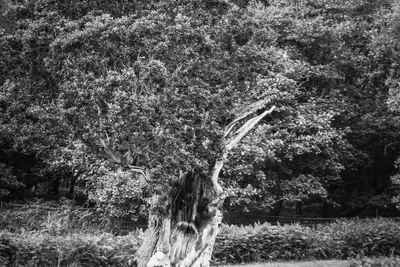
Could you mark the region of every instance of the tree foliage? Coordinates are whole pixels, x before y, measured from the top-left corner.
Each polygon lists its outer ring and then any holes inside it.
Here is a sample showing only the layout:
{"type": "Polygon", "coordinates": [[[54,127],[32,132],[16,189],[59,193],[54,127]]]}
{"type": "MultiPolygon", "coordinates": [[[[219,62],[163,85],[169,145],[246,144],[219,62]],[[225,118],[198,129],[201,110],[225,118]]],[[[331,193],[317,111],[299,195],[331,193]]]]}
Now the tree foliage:
{"type": "Polygon", "coordinates": [[[277,110],[262,122],[231,155],[230,163],[223,169],[222,180],[232,207],[242,204],[249,208],[256,206],[263,209],[277,203],[297,203],[314,201],[339,204],[346,213],[370,205],[391,205],[387,199],[396,194],[398,178],[393,164],[399,153],[398,114],[400,100],[398,64],[399,60],[399,5],[389,0],[325,1],[178,1],[171,3],[152,1],[62,1],[32,0],[23,2],[11,1],[6,13],[15,23],[13,30],[0,31],[0,136],[5,142],[0,144],[0,162],[5,170],[1,177],[4,193],[15,192],[47,179],[72,183],[78,177],[86,182],[89,196],[112,213],[119,214],[119,208],[134,206],[133,212],[143,208],[139,200],[153,193],[165,192],[182,172],[194,169],[209,170],[222,152],[223,129],[252,102],[259,111],[276,104],[277,110]],[[115,151],[134,157],[128,160],[149,171],[155,183],[145,195],[135,189],[143,182],[128,170],[95,158],[91,153],[102,154],[102,142],[115,151]],[[17,164],[28,157],[34,159],[26,170],[17,164]]]}

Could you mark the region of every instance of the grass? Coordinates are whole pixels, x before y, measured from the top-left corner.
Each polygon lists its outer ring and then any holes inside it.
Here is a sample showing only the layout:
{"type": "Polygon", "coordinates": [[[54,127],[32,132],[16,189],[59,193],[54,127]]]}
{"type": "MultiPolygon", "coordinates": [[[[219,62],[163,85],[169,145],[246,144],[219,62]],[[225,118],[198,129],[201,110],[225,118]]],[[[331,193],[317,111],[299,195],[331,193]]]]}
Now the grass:
{"type": "Polygon", "coordinates": [[[231,265],[219,266],[222,267],[283,267],[400,267],[400,257],[380,257],[378,258],[366,258],[355,260],[331,260],[309,261],[301,261],[279,262],[275,262],[257,263],[251,264],[231,265]]]}
{"type": "Polygon", "coordinates": [[[285,267],[351,267],[351,265],[352,261],[348,260],[325,260],[321,261],[302,261],[282,262],[260,263],[241,265],[228,265],[231,267],[285,267]]]}

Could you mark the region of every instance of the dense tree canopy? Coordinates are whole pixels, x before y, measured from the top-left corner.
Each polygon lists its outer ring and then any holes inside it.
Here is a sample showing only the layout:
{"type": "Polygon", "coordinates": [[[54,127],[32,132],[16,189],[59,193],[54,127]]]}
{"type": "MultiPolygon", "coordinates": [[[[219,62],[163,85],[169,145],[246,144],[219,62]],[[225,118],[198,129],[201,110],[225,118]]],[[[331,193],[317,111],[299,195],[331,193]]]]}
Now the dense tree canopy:
{"type": "Polygon", "coordinates": [[[277,215],[283,206],[308,202],[323,203],[324,210],[340,205],[340,215],[354,215],[368,206],[389,206],[398,199],[399,176],[395,175],[399,152],[399,68],[400,8],[396,1],[359,0],[355,1],[293,1],[285,0],[263,1],[140,1],[63,1],[34,0],[30,1],[4,1],[0,33],[0,137],[1,195],[20,196],[45,180],[56,192],[62,183],[74,186],[77,178],[86,185],[90,198],[114,215],[119,215],[128,210],[133,214],[145,210],[141,199],[166,190],[181,172],[196,169],[209,170],[223,150],[222,139],[225,127],[239,114],[245,114],[249,105],[260,113],[275,104],[277,108],[256,127],[233,152],[222,173],[222,182],[228,197],[226,208],[231,211],[239,204],[248,209],[274,210],[277,215]],[[149,193],[138,189],[143,182],[128,169],[103,160],[105,148],[130,157],[123,158],[148,171],[156,185],[148,187],[149,193]]]}

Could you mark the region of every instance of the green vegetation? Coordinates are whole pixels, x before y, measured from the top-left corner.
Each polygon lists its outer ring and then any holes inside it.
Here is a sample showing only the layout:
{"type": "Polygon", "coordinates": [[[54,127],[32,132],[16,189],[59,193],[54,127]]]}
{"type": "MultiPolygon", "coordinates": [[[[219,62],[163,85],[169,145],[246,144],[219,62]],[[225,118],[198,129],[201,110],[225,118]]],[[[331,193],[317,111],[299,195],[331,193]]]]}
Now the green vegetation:
{"type": "Polygon", "coordinates": [[[17,234],[4,231],[0,231],[0,265],[3,266],[135,266],[134,256],[140,243],[136,235],[115,236],[107,233],[77,233],[61,235],[53,235],[43,232],[24,232],[17,234]]]}
{"type": "Polygon", "coordinates": [[[302,204],[319,203],[322,215],[336,214],[352,216],[367,208],[393,211],[398,195],[398,176],[395,169],[398,153],[398,68],[399,8],[395,1],[312,1],[226,2],[212,1],[208,3],[185,1],[167,7],[162,3],[143,2],[110,4],[104,1],[78,1],[75,5],[43,0],[32,0],[23,2],[5,1],[1,6],[8,21],[0,35],[1,130],[0,135],[1,196],[3,200],[23,197],[27,195],[57,198],[60,194],[72,196],[76,186],[85,187],[89,192],[86,196],[112,215],[129,213],[133,216],[146,209],[141,190],[136,179],[126,179],[131,173],[92,156],[95,148],[102,150],[99,138],[108,139],[114,150],[126,153],[130,147],[135,156],[132,162],[147,169],[154,178],[160,177],[161,190],[167,189],[178,172],[196,168],[207,169],[219,153],[221,129],[231,121],[240,104],[263,99],[262,109],[275,104],[278,108],[270,119],[265,119],[231,156],[222,176],[222,181],[229,196],[226,207],[231,210],[240,205],[251,211],[270,211],[277,216],[283,208],[297,206],[300,213],[302,204]]]}
{"type": "MultiPolygon", "coordinates": [[[[148,243],[141,249],[152,254],[159,232],[173,234],[164,232],[168,219],[175,231],[182,225],[193,227],[195,237],[213,243],[220,219],[219,207],[229,213],[245,210],[250,214],[279,214],[283,212],[316,215],[324,217],[386,214],[396,215],[400,206],[400,118],[400,4],[395,0],[275,0],[263,1],[229,0],[129,1],[82,0],[78,1],[44,0],[0,0],[0,201],[23,200],[30,197],[58,199],[62,196],[76,199],[76,189],[83,193],[79,203],[94,206],[107,217],[129,216],[133,220],[149,219],[148,243]]],[[[316,237],[323,248],[312,253],[311,257],[353,257],[356,240],[345,240],[348,251],[338,251],[316,237]]],[[[290,249],[287,253],[287,258],[302,258],[290,249]]],[[[181,246],[176,251],[176,263],[184,253],[181,246]]],[[[374,255],[375,249],[367,247],[364,253],[374,255]]],[[[141,266],[152,256],[147,254],[141,266]]],[[[366,242],[361,233],[356,237],[366,242]]]]}
{"type": "Polygon", "coordinates": [[[254,264],[240,265],[229,265],[235,267],[292,267],[395,267],[399,266],[400,258],[396,257],[381,257],[379,258],[366,258],[358,260],[334,260],[300,261],[278,262],[271,262],[254,264]]]}
{"type": "Polygon", "coordinates": [[[339,221],[325,225],[320,225],[316,227],[307,227],[299,225],[293,225],[273,226],[269,224],[265,224],[241,227],[235,226],[224,227],[218,239],[214,252],[214,258],[216,262],[223,264],[285,260],[341,259],[361,257],[370,257],[399,255],[400,250],[400,223],[386,219],[369,219],[367,220],[349,220],[339,221]]]}
{"type": "MultiPolygon", "coordinates": [[[[212,264],[231,264],[261,262],[293,260],[350,259],[358,259],[353,266],[391,266],[381,264],[394,264],[400,261],[394,256],[399,256],[400,250],[400,223],[387,219],[380,218],[364,220],[346,220],[315,227],[308,227],[297,225],[274,226],[269,224],[256,224],[252,226],[231,226],[223,225],[221,233],[217,239],[213,256],[212,264]],[[371,259],[375,257],[382,257],[383,256],[392,258],[371,259]]],[[[89,230],[84,228],[66,231],[54,232],[52,226],[42,226],[41,230],[12,232],[5,230],[0,232],[0,265],[13,264],[17,266],[55,266],[59,261],[62,267],[74,264],[81,266],[135,266],[135,255],[142,241],[143,232],[139,231],[132,232],[127,235],[119,236],[94,230],[89,230]]]]}
{"type": "Polygon", "coordinates": [[[65,207],[65,209],[58,209],[49,211],[38,209],[16,210],[4,210],[0,212],[0,229],[6,230],[15,233],[19,233],[22,231],[44,231],[53,235],[64,235],[69,233],[80,232],[98,233],[105,232],[118,232],[118,225],[114,225],[109,217],[102,217],[100,214],[90,210],[78,210],[65,207]]]}

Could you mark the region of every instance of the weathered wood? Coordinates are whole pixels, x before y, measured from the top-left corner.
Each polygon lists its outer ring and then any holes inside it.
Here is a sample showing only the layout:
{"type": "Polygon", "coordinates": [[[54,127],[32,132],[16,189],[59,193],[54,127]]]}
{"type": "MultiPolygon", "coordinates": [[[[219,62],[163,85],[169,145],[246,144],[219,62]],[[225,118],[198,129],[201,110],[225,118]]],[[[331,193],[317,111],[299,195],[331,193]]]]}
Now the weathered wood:
{"type": "Polygon", "coordinates": [[[237,145],[240,141],[258,122],[275,109],[275,106],[250,119],[235,131],[233,130],[241,120],[257,110],[262,103],[257,103],[257,105],[249,107],[233,121],[226,129],[223,136],[225,148],[221,156],[216,162],[210,173],[206,175],[198,171],[188,173],[184,176],[180,177],[179,182],[176,187],[172,192],[170,198],[169,214],[164,220],[161,228],[159,232],[159,239],[155,250],[152,257],[147,264],[147,267],[166,266],[189,267],[189,266],[200,267],[209,267],[211,256],[216,237],[222,220],[222,215],[218,207],[222,206],[224,200],[222,188],[218,182],[219,175],[230,150],[237,145]]]}
{"type": "MultiPolygon", "coordinates": [[[[241,127],[236,131],[234,136],[226,141],[225,145],[225,149],[223,153],[220,157],[216,162],[211,173],[211,179],[214,189],[217,194],[222,194],[222,189],[218,182],[219,175],[226,160],[229,152],[232,148],[236,146],[245,135],[262,119],[267,115],[273,112],[276,106],[272,106],[271,108],[265,111],[261,114],[249,120],[241,127]]],[[[224,133],[224,138],[227,138],[231,132],[233,128],[240,120],[244,118],[244,115],[250,115],[247,110],[244,114],[238,116],[232,123],[228,125],[224,133]]],[[[254,112],[254,110],[251,111],[254,112]]]]}
{"type": "MultiPolygon", "coordinates": [[[[152,209],[150,209],[149,219],[148,224],[148,228],[145,232],[143,237],[143,241],[137,253],[136,260],[139,267],[145,267],[151,258],[154,252],[159,241],[160,232],[162,231],[163,227],[161,223],[161,219],[159,215],[151,212],[152,209]]],[[[157,201],[156,197],[150,200],[151,206],[156,205],[157,201]]]]}
{"type": "Polygon", "coordinates": [[[163,221],[162,226],[159,232],[159,239],[153,256],[149,261],[147,267],[164,266],[209,266],[209,262],[211,255],[214,242],[217,235],[222,218],[221,214],[216,204],[218,198],[208,177],[200,173],[188,172],[172,192],[170,199],[170,213],[167,218],[163,221]]]}
{"type": "MultiPolygon", "coordinates": [[[[161,245],[157,247],[152,257],[147,264],[146,267],[167,266],[175,266],[179,267],[194,266],[194,267],[201,266],[207,267],[210,265],[210,261],[215,240],[219,231],[219,226],[222,220],[222,216],[219,210],[211,221],[200,233],[195,242],[195,246],[190,248],[187,252],[179,258],[173,256],[176,250],[171,249],[169,252],[166,248],[171,246],[165,241],[169,239],[167,235],[160,235],[159,238],[161,245]]],[[[181,240],[174,240],[173,245],[177,247],[186,244],[181,240]]],[[[165,223],[164,229],[168,229],[168,223],[165,223]]],[[[170,221],[169,217],[166,222],[170,221]]]]}

